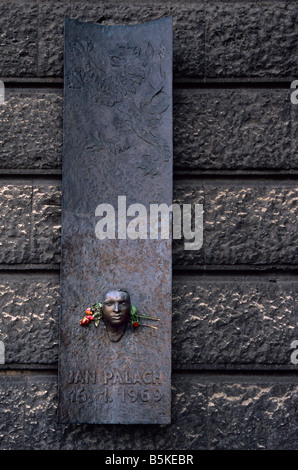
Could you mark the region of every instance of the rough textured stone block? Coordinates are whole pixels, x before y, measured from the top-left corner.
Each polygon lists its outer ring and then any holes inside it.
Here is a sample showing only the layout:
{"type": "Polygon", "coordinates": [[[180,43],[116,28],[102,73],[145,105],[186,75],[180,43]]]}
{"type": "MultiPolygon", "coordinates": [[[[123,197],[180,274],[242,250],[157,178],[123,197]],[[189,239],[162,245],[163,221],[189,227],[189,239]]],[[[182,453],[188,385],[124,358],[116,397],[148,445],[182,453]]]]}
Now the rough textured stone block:
{"type": "Polygon", "coordinates": [[[54,375],[36,374],[21,376],[17,373],[17,378],[11,380],[5,375],[0,376],[0,389],[1,403],[6,405],[0,408],[3,441],[0,440],[0,450],[7,450],[96,450],[125,449],[129,450],[158,449],[162,450],[171,449],[201,449],[207,446],[206,433],[207,406],[206,395],[206,385],[198,383],[190,378],[173,377],[173,400],[172,424],[167,426],[161,425],[128,425],[124,427],[117,425],[66,425],[58,424],[57,417],[57,380],[54,375]],[[5,411],[11,409],[13,421],[4,419],[5,411]]]}
{"type": "Polygon", "coordinates": [[[0,106],[0,168],[9,169],[53,169],[61,167],[62,141],[62,110],[63,102],[61,92],[49,93],[51,92],[29,93],[21,92],[23,93],[6,93],[5,104],[0,106]]]}
{"type": "Polygon", "coordinates": [[[59,287],[59,281],[45,278],[28,274],[27,278],[11,278],[7,280],[0,280],[1,298],[0,339],[5,344],[5,364],[57,364],[58,358],[58,319],[60,302],[59,287]]]}
{"type": "Polygon", "coordinates": [[[31,185],[22,185],[18,186],[10,184],[0,187],[0,206],[2,217],[2,222],[0,232],[0,263],[10,264],[11,263],[27,263],[30,259],[30,244],[31,214],[32,190],[31,185]]]}
{"type": "MultiPolygon", "coordinates": [[[[297,212],[297,189],[294,184],[277,184],[269,183],[265,186],[257,184],[219,182],[215,185],[202,182],[199,189],[197,183],[185,182],[174,182],[174,202],[181,204],[203,204],[204,209],[203,246],[200,250],[184,251],[184,240],[173,240],[173,265],[181,266],[206,264],[213,265],[291,265],[297,263],[296,226],[297,212]]],[[[2,187],[2,205],[5,216],[5,225],[0,234],[2,238],[1,262],[6,264],[26,262],[43,263],[60,263],[60,252],[61,208],[60,204],[61,190],[60,185],[42,185],[34,188],[33,195],[31,186],[9,186],[2,187]],[[31,227],[31,200],[33,196],[32,229],[31,227]],[[32,230],[32,247],[30,252],[30,230],[32,230]]]]}
{"type": "Polygon", "coordinates": [[[33,263],[59,263],[61,254],[60,240],[61,232],[61,187],[59,186],[49,185],[41,186],[33,188],[33,207],[32,211],[33,219],[33,237],[31,259],[33,263]]]}
{"type": "Polygon", "coordinates": [[[55,376],[39,375],[33,375],[29,374],[4,372],[0,376],[0,414],[1,418],[0,433],[0,449],[3,450],[56,450],[59,446],[59,439],[60,435],[57,431],[56,417],[57,401],[57,387],[55,376]]]}
{"type": "MultiPolygon", "coordinates": [[[[244,182],[234,183],[219,182],[215,185],[202,183],[198,189],[197,183],[176,182],[174,186],[174,201],[183,204],[204,204],[204,233],[203,247],[199,250],[190,251],[184,250],[184,240],[174,240],[173,249],[173,259],[175,265],[217,264],[240,265],[291,265],[297,262],[296,230],[297,206],[297,189],[294,184],[282,184],[252,185],[244,182]]],[[[1,233],[2,243],[1,262],[10,264],[24,262],[45,263],[60,263],[60,204],[61,190],[60,185],[42,185],[34,187],[33,196],[31,186],[9,186],[2,187],[2,205],[6,220],[1,233]],[[31,228],[31,198],[33,203],[32,222],[31,228]],[[32,229],[32,238],[30,243],[30,231],[32,229]]]]}
{"type": "Polygon", "coordinates": [[[151,425],[129,425],[124,427],[117,425],[59,425],[57,421],[57,379],[55,375],[45,374],[18,374],[1,373],[0,378],[0,415],[1,419],[0,434],[0,450],[123,450],[179,450],[220,449],[225,450],[240,449],[274,449],[297,450],[295,414],[298,388],[296,378],[280,379],[268,376],[264,381],[258,377],[252,378],[238,378],[238,384],[235,377],[205,376],[184,374],[174,375],[172,392],[173,402],[172,424],[167,426],[151,425]]]}
{"type": "Polygon", "coordinates": [[[290,346],[295,336],[296,317],[294,310],[294,291],[297,285],[283,282],[271,282],[264,280],[235,279],[231,280],[206,280],[199,276],[195,279],[179,277],[173,282],[173,367],[198,367],[223,367],[260,366],[265,368],[270,366],[281,365],[294,368],[290,361],[291,351],[290,346]]]}
{"type": "Polygon", "coordinates": [[[24,449],[24,413],[26,401],[25,392],[26,388],[26,384],[23,378],[18,374],[16,378],[11,375],[6,374],[0,376],[0,450],[5,450],[24,449]]]}
{"type": "Polygon", "coordinates": [[[226,2],[213,1],[206,3],[206,77],[245,77],[272,78],[295,77],[297,66],[297,3],[273,2],[226,2]]]}
{"type": "Polygon", "coordinates": [[[293,450],[297,448],[297,429],[295,421],[295,405],[298,389],[297,384],[278,384],[262,383],[228,384],[220,383],[209,387],[209,408],[210,449],[217,449],[243,450],[266,449],[293,450]]]}
{"type": "Polygon", "coordinates": [[[291,105],[289,90],[227,90],[176,90],[174,104],[174,158],[175,168],[179,170],[196,169],[228,170],[275,169],[291,169],[291,105]]]}
{"type": "Polygon", "coordinates": [[[85,3],[62,3],[40,4],[40,31],[39,54],[39,76],[51,77],[56,76],[63,77],[63,26],[64,16],[85,21],[103,24],[134,24],[147,22],[167,16],[173,16],[174,38],[173,64],[175,76],[203,76],[204,70],[204,14],[203,3],[182,4],[157,3],[153,4],[139,3],[121,3],[89,4],[87,9],[85,3]]]}
{"type": "Polygon", "coordinates": [[[61,207],[61,187],[58,185],[43,185],[37,186],[21,184],[17,185],[10,184],[0,187],[0,205],[3,216],[3,224],[0,233],[0,264],[7,264],[34,263],[60,263],[60,237],[61,223],[60,219],[61,207]]]}
{"type": "Polygon", "coordinates": [[[57,425],[57,385],[55,380],[53,380],[53,376],[41,375],[36,377],[35,375],[26,377],[26,398],[25,417],[24,440],[24,449],[33,450],[59,450],[62,431],[57,425]]]}
{"type": "MultiPolygon", "coordinates": [[[[184,277],[174,277],[173,288],[173,326],[172,361],[174,370],[181,367],[192,368],[200,367],[239,368],[246,366],[273,369],[277,366],[295,367],[291,364],[291,342],[297,337],[296,332],[297,315],[294,311],[294,298],[298,284],[283,281],[271,282],[264,280],[225,280],[223,277],[212,282],[205,279],[184,277]]],[[[24,279],[20,278],[0,281],[0,286],[2,294],[1,303],[2,316],[0,320],[0,339],[5,345],[5,364],[58,364],[58,315],[60,307],[60,289],[58,280],[38,277],[34,275],[24,279]]]]}
{"type": "MultiPolygon", "coordinates": [[[[298,105],[295,107],[290,101],[290,90],[219,90],[215,91],[197,90],[174,90],[174,169],[185,171],[194,169],[199,170],[272,170],[298,168],[298,152],[295,138],[298,120],[298,105]]],[[[0,169],[60,169],[62,157],[62,117],[63,99],[60,90],[53,93],[46,92],[34,93],[8,93],[5,106],[0,106],[0,140],[1,144],[0,157],[0,169]]]]}
{"type": "Polygon", "coordinates": [[[1,2],[0,7],[1,52],[0,77],[33,77],[37,75],[38,59],[37,55],[38,47],[38,5],[30,4],[23,5],[15,2],[1,2]]]}
{"type": "Polygon", "coordinates": [[[77,19],[105,24],[124,24],[146,22],[165,16],[173,15],[174,23],[174,76],[179,77],[216,77],[221,78],[238,77],[268,78],[295,77],[297,52],[297,33],[296,28],[297,6],[294,2],[248,2],[225,2],[214,1],[206,3],[206,13],[202,2],[189,2],[182,4],[160,3],[112,3],[102,4],[77,2],[75,3],[61,2],[42,3],[38,5],[1,2],[1,21],[3,34],[4,54],[0,70],[0,76],[35,77],[44,77],[63,76],[63,19],[65,15],[77,19]]]}
{"type": "Polygon", "coordinates": [[[175,192],[174,199],[178,204],[203,204],[204,209],[203,246],[200,250],[186,251],[181,240],[174,240],[173,249],[173,263],[177,265],[194,265],[198,264],[221,265],[294,265],[298,259],[297,245],[296,241],[297,201],[298,190],[295,184],[276,183],[258,184],[256,181],[253,185],[247,182],[240,181],[236,183],[219,182],[215,185],[202,182],[199,189],[197,183],[185,182],[177,182],[174,188],[175,192]]]}

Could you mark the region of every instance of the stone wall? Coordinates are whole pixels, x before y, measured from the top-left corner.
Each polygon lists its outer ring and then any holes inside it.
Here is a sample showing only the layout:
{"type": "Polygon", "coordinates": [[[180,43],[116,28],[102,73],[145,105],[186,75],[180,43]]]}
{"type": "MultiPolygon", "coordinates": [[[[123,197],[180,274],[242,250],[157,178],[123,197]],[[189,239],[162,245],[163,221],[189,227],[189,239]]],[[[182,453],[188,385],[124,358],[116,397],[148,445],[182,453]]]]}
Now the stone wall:
{"type": "Polygon", "coordinates": [[[0,201],[2,212],[0,235],[0,272],[1,298],[0,339],[2,346],[0,370],[0,450],[125,449],[165,450],[176,449],[297,449],[297,366],[291,362],[292,342],[297,339],[297,270],[298,154],[297,149],[298,107],[290,102],[290,84],[298,75],[298,6],[296,1],[239,0],[163,1],[92,2],[31,0],[0,2],[1,55],[0,76],[6,87],[5,105],[0,105],[0,201]],[[57,423],[57,398],[60,232],[63,87],[63,16],[104,24],[125,24],[145,22],[172,14],[174,26],[174,201],[204,204],[204,241],[202,250],[186,252],[177,241],[173,247],[173,315],[172,424],[168,426],[62,425],[57,423]]]}

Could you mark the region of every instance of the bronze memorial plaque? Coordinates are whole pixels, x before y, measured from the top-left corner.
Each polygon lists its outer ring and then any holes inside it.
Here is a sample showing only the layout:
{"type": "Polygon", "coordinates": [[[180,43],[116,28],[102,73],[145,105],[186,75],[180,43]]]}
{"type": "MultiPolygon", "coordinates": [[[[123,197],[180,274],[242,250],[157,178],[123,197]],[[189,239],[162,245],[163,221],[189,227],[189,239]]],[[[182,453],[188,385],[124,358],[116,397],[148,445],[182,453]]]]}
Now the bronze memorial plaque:
{"type": "Polygon", "coordinates": [[[59,420],[65,423],[109,423],[130,424],[145,423],[170,424],[171,384],[172,247],[172,17],[140,25],[112,26],[85,23],[65,18],[64,121],[63,165],[61,297],[59,375],[59,420]]]}

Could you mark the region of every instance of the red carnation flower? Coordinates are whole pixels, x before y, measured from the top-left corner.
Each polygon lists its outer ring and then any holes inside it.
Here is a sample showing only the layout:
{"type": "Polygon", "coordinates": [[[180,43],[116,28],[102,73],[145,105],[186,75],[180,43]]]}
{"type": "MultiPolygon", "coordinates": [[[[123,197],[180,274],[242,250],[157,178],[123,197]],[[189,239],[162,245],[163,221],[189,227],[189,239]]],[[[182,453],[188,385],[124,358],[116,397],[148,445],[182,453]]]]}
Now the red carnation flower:
{"type": "Polygon", "coordinates": [[[139,326],[139,323],[137,322],[135,322],[131,325],[136,328],[139,326]]]}
{"type": "Polygon", "coordinates": [[[90,322],[90,318],[87,316],[86,316],[81,320],[80,325],[85,326],[87,326],[90,322]]]}

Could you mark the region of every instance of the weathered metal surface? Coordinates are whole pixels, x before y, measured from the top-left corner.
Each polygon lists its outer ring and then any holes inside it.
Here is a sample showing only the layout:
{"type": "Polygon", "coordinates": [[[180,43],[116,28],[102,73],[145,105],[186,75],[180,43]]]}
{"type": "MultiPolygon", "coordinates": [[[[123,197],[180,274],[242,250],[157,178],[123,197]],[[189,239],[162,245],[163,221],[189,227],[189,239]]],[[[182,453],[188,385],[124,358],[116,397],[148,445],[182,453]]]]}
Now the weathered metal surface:
{"type": "MultiPolygon", "coordinates": [[[[69,19],[65,19],[65,59],[62,228],[61,309],[60,328],[59,385],[59,421],[70,423],[155,423],[166,424],[170,422],[171,380],[171,284],[172,275],[171,238],[151,240],[149,230],[150,204],[166,204],[170,206],[172,202],[172,18],[165,18],[148,24],[128,26],[107,26],[84,23],[69,19]],[[140,323],[147,324],[134,329],[128,320],[124,333],[115,340],[109,335],[103,318],[96,327],[93,320],[86,326],[79,325],[86,308],[97,302],[103,303],[106,291],[115,292],[119,287],[130,294],[130,301],[142,315],[158,318],[158,323],[144,318],[140,323]],[[128,207],[132,204],[142,204],[148,212],[148,237],[132,239],[126,235],[121,217],[117,225],[117,216],[125,210],[123,203],[128,207]],[[95,231],[99,218],[94,213],[100,204],[109,204],[115,209],[116,223],[116,238],[98,240],[95,231]]],[[[127,216],[127,223],[133,220],[131,216],[127,216]]],[[[113,298],[115,304],[121,299],[113,298]]]]}

